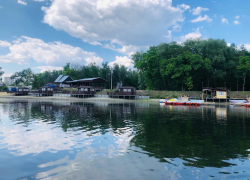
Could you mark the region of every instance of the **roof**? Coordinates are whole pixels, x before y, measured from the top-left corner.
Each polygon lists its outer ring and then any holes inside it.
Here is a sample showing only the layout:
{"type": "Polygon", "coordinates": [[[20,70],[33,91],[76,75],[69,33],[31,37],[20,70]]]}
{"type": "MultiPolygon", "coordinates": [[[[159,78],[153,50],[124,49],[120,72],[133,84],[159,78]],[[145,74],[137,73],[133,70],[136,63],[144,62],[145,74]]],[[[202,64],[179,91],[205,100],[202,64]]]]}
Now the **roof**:
{"type": "Polygon", "coordinates": [[[30,89],[27,87],[19,87],[21,88],[17,88],[20,89],[30,89]]]}
{"type": "Polygon", "coordinates": [[[100,77],[97,77],[93,78],[87,78],[76,80],[70,81],[66,81],[67,83],[78,82],[87,81],[91,81],[100,79],[104,81],[106,81],[106,80],[100,77]]]}
{"type": "Polygon", "coordinates": [[[53,88],[50,86],[41,86],[43,87],[39,87],[42,88],[53,88]]]}
{"type": "Polygon", "coordinates": [[[95,88],[91,86],[79,86],[81,87],[77,87],[80,88],[95,88]]]}
{"type": "Polygon", "coordinates": [[[58,78],[53,82],[59,82],[59,81],[63,76],[64,75],[59,75],[58,78]]]}
{"type": "Polygon", "coordinates": [[[124,88],[129,89],[135,89],[135,87],[129,86],[123,86],[118,88],[122,89],[126,89],[124,88]]]}
{"type": "Polygon", "coordinates": [[[69,75],[65,76],[63,75],[59,75],[59,77],[53,82],[57,83],[61,83],[68,79],[69,78],[70,78],[72,82],[73,80],[69,75]]]}

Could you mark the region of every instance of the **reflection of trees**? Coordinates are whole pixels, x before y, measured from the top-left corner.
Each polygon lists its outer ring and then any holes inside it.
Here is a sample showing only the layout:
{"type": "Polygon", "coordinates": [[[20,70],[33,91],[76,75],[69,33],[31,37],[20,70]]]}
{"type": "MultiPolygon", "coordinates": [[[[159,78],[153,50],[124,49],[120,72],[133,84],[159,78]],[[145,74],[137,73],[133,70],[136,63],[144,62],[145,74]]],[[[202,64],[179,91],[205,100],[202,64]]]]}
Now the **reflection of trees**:
{"type": "Polygon", "coordinates": [[[166,112],[163,116],[162,112],[153,112],[149,111],[144,114],[141,131],[139,131],[131,141],[131,145],[140,147],[162,161],[167,161],[163,158],[181,158],[187,162],[183,163],[188,166],[205,167],[220,167],[231,165],[223,160],[235,158],[239,156],[247,157],[248,155],[247,149],[250,147],[250,134],[246,132],[250,132],[250,121],[244,121],[240,118],[236,120],[232,117],[227,121],[227,125],[218,122],[213,116],[215,116],[212,109],[208,110],[210,111],[204,112],[203,116],[199,113],[195,112],[191,112],[183,114],[181,113],[170,113],[166,112]]]}
{"type": "Polygon", "coordinates": [[[128,104],[106,104],[102,105],[82,102],[69,103],[41,102],[32,103],[22,102],[13,102],[11,103],[2,104],[4,112],[8,112],[11,120],[19,124],[23,124],[28,127],[34,121],[38,121],[42,123],[54,124],[65,132],[70,131],[75,131],[76,133],[87,132],[91,136],[97,133],[99,134],[112,133],[114,136],[119,135],[126,134],[130,137],[134,136],[130,143],[131,146],[139,147],[145,151],[150,155],[160,159],[160,161],[167,161],[167,158],[182,158],[187,166],[206,167],[204,166],[216,167],[231,166],[225,160],[239,157],[244,158],[248,157],[248,150],[250,146],[250,109],[232,109],[223,107],[223,113],[225,110],[225,117],[220,115],[218,119],[216,115],[216,111],[220,111],[220,107],[161,107],[152,105],[128,104]]]}

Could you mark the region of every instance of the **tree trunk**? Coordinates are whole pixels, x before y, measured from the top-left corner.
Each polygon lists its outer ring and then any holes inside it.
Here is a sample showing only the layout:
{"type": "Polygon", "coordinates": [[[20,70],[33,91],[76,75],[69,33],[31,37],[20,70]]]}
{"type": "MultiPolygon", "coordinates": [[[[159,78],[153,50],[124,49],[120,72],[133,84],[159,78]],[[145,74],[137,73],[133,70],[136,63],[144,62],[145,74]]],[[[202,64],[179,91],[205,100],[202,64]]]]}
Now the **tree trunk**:
{"type": "Polygon", "coordinates": [[[246,76],[243,76],[243,90],[244,92],[245,82],[246,76]]]}

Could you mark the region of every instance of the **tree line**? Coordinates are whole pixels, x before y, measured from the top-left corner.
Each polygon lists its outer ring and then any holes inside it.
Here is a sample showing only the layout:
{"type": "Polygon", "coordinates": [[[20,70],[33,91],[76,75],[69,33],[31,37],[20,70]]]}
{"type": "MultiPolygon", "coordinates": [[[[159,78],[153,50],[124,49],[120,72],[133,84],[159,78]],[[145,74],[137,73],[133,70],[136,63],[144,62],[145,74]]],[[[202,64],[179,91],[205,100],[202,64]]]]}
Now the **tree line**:
{"type": "Polygon", "coordinates": [[[64,66],[62,70],[46,71],[41,73],[35,74],[34,73],[32,87],[33,89],[37,89],[47,83],[53,83],[58,76],[62,74],[63,75],[70,75],[74,80],[86,78],[100,77],[106,80],[107,80],[106,86],[107,90],[111,88],[111,77],[112,79],[112,86],[115,87],[119,81],[120,82],[125,86],[131,86],[138,87],[138,74],[136,70],[132,70],[127,68],[123,65],[114,64],[114,66],[110,67],[107,62],[104,63],[102,63],[102,66],[99,66],[94,63],[92,63],[86,66],[78,64],[72,64],[68,63],[64,66]],[[111,74],[111,68],[112,70],[112,77],[111,74]]]}
{"type": "Polygon", "coordinates": [[[247,81],[250,71],[250,53],[246,50],[244,46],[238,47],[234,44],[228,46],[225,40],[217,39],[190,39],[181,44],[175,42],[167,43],[163,43],[156,46],[151,46],[147,52],[137,52],[131,56],[138,71],[138,85],[139,89],[160,90],[201,90],[202,87],[226,87],[231,90],[250,90],[250,82],[247,81]]]}
{"type": "Polygon", "coordinates": [[[155,46],[151,46],[147,52],[137,52],[132,55],[132,59],[134,64],[134,69],[129,69],[122,65],[115,64],[111,68],[107,62],[103,63],[100,67],[94,63],[88,65],[74,64],[67,63],[62,70],[47,71],[40,73],[33,73],[30,68],[24,70],[16,73],[11,77],[14,81],[14,85],[22,84],[27,86],[32,84],[32,89],[37,89],[47,83],[53,83],[59,75],[70,75],[74,80],[79,79],[96,77],[100,77],[107,80],[107,89],[111,89],[111,77],[114,87],[119,81],[125,86],[131,86],[141,90],[158,90],[183,91],[187,90],[200,91],[204,87],[226,87],[233,91],[239,91],[250,90],[250,81],[248,81],[250,73],[250,54],[243,45],[239,47],[234,44],[228,45],[225,40],[217,39],[190,39],[181,44],[176,42],[164,43],[155,46]]]}

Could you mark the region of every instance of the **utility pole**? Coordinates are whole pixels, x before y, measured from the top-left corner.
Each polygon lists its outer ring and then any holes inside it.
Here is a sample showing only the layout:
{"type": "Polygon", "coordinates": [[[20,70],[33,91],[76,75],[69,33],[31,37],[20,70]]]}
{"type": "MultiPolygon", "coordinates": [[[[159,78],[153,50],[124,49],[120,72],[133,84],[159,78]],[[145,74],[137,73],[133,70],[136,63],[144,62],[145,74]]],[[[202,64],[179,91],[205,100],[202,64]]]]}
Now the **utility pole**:
{"type": "Polygon", "coordinates": [[[113,89],[112,86],[112,78],[113,68],[112,67],[110,68],[111,72],[111,91],[113,89]]]}

